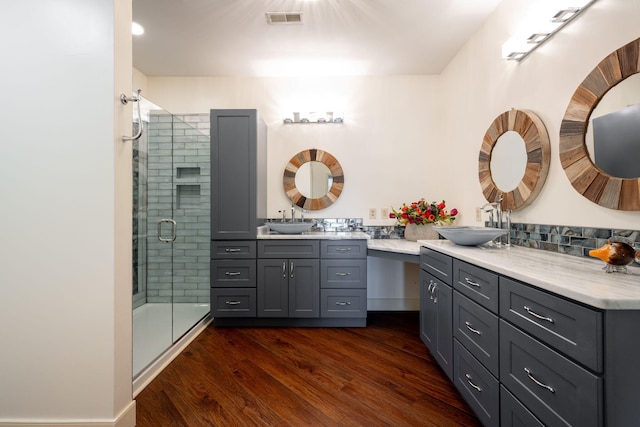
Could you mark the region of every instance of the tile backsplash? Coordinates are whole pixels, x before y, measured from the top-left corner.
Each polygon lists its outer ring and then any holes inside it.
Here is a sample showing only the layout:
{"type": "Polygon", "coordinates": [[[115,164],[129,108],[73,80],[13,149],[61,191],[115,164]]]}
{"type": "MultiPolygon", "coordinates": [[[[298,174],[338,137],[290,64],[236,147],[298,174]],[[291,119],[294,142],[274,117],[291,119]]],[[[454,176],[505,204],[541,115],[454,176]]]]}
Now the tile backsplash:
{"type": "MultiPolygon", "coordinates": [[[[640,251],[640,230],[633,230],[610,228],[601,228],[561,225],[539,224],[513,223],[510,230],[511,245],[524,247],[582,257],[589,256],[589,251],[605,244],[608,239],[618,239],[629,243],[640,251]]],[[[328,218],[320,219],[316,218],[317,224],[312,230],[317,231],[361,231],[367,233],[374,239],[404,239],[404,226],[363,226],[363,218],[328,218]]],[[[636,262],[630,265],[640,268],[636,262]]],[[[505,236],[502,242],[506,242],[505,236]]]]}

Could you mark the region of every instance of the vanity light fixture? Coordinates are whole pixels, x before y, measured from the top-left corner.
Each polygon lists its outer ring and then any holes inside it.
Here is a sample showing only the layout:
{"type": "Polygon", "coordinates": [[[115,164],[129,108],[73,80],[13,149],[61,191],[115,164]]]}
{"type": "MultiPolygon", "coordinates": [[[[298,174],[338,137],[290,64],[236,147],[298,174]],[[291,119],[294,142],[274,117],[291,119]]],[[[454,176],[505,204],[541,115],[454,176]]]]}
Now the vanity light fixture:
{"type": "Polygon", "coordinates": [[[309,112],[295,112],[285,115],[283,122],[286,124],[308,124],[315,123],[320,124],[333,123],[340,124],[344,122],[344,117],[342,113],[337,113],[330,111],[325,113],[309,112]]]}
{"type": "Polygon", "coordinates": [[[566,0],[563,2],[546,2],[550,7],[544,8],[545,2],[541,2],[541,5],[535,5],[543,9],[537,9],[537,13],[532,14],[531,18],[527,22],[522,25],[522,29],[519,34],[512,37],[502,45],[502,55],[504,59],[511,60],[520,61],[526,57],[539,46],[548,40],[582,12],[592,5],[596,0],[566,0]]]}

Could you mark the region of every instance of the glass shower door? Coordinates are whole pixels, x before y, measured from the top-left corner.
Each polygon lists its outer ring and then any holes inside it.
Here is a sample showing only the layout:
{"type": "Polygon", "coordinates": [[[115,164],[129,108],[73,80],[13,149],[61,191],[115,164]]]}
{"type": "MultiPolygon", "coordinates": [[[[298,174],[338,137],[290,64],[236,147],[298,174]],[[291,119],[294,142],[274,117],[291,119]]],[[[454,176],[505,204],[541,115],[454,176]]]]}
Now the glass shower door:
{"type": "Polygon", "coordinates": [[[168,349],[209,312],[209,152],[209,136],[191,125],[206,121],[204,115],[175,116],[142,98],[143,134],[134,144],[134,314],[133,371],[135,377],[168,349]]]}

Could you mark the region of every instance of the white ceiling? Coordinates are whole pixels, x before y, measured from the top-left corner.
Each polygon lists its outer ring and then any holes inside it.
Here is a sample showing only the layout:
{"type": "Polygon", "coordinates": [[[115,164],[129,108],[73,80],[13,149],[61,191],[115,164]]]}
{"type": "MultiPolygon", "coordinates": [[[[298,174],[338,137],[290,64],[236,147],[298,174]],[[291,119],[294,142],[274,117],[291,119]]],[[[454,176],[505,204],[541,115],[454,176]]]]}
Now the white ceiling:
{"type": "Polygon", "coordinates": [[[467,40],[479,28],[501,0],[133,0],[133,19],[145,27],[145,35],[133,37],[133,65],[147,76],[243,76],[384,75],[439,74],[467,40]],[[265,17],[265,12],[303,12],[304,24],[269,25],[265,17]]]}

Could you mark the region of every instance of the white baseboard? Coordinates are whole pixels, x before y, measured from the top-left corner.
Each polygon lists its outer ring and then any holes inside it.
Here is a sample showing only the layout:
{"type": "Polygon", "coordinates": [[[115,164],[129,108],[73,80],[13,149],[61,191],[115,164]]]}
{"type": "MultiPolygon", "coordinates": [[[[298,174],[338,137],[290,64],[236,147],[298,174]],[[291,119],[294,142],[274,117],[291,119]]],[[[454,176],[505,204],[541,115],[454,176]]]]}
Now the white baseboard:
{"type": "Polygon", "coordinates": [[[418,311],[420,307],[420,302],[419,298],[369,298],[367,301],[367,309],[370,311],[418,311]]]}
{"type": "Polygon", "coordinates": [[[133,382],[133,396],[134,398],[170,363],[210,324],[214,318],[208,315],[182,337],[179,341],[174,344],[157,359],[137,376],[133,382]]]}
{"type": "Polygon", "coordinates": [[[136,401],[131,401],[129,405],[124,409],[116,419],[112,421],[98,420],[58,421],[44,421],[44,420],[35,422],[31,421],[14,421],[8,422],[0,421],[0,427],[135,427],[136,423],[136,401]]]}

